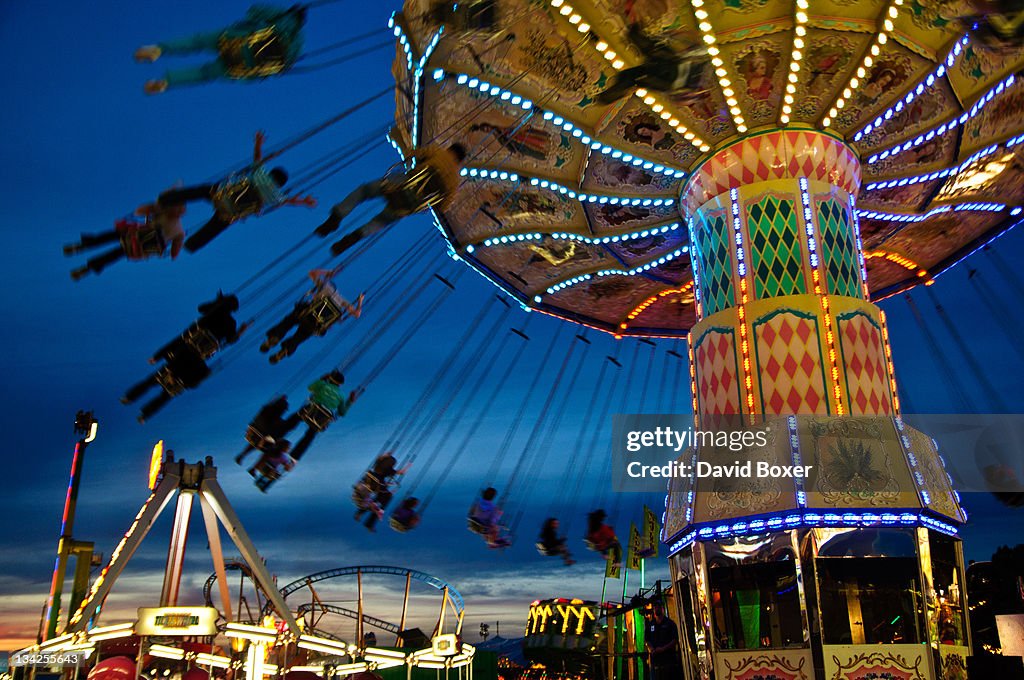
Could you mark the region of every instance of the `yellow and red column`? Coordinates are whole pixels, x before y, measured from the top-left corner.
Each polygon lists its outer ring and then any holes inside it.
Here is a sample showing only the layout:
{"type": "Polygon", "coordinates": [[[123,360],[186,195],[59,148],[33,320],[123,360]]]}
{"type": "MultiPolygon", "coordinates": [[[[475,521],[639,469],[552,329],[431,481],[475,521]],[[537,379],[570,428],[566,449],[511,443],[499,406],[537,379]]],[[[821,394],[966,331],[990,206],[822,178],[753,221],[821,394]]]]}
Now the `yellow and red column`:
{"type": "Polygon", "coordinates": [[[689,226],[699,322],[690,331],[694,411],[697,416],[728,414],[890,415],[899,412],[883,313],[867,300],[866,272],[855,210],[855,197],[861,182],[857,156],[836,137],[810,130],[785,130],[750,136],[718,151],[695,171],[681,193],[680,208],[689,226]]]}

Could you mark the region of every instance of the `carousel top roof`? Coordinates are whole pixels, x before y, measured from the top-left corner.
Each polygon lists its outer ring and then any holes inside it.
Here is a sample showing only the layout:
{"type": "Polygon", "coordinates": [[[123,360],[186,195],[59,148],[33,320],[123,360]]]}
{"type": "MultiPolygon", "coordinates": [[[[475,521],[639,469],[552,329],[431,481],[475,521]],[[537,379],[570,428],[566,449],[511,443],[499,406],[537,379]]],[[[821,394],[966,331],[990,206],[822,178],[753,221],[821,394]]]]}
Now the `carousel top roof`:
{"type": "Polygon", "coordinates": [[[1015,224],[1024,198],[1024,119],[1024,83],[1014,76],[1024,63],[1024,48],[993,49],[959,26],[957,7],[928,0],[686,0],[469,0],[441,27],[428,0],[408,0],[393,22],[399,44],[394,73],[399,86],[393,142],[406,155],[421,144],[462,142],[471,150],[458,198],[437,220],[458,255],[525,304],[562,317],[621,334],[680,336],[696,322],[688,231],[677,201],[691,173],[718,150],[750,134],[780,129],[822,131],[844,142],[860,158],[862,180],[856,203],[872,298],[879,299],[927,281],[1015,224]],[[617,71],[642,63],[636,32],[680,53],[703,42],[711,60],[695,91],[657,92],[640,89],[607,106],[595,100],[617,71]]]}

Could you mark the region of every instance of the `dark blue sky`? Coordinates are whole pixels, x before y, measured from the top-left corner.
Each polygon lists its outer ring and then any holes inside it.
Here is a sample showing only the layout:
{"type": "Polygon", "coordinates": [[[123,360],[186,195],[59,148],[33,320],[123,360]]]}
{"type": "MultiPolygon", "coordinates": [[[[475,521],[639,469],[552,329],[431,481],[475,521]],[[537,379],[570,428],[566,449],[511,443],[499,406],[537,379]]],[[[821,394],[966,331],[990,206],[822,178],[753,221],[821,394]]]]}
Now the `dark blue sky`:
{"type": "MultiPolygon", "coordinates": [[[[528,511],[516,547],[497,555],[464,529],[464,515],[559,322],[539,315],[531,320],[532,341],[462,463],[454,471],[418,531],[402,536],[385,529],[371,537],[351,521],[350,486],[418,396],[437,366],[496,289],[468,270],[454,293],[346,417],[319,440],[296,473],[264,497],[229,457],[239,450],[245,424],[261,404],[290,385],[293,404],[317,372],[340,359],[373,322],[371,314],[317,366],[306,362],[324,346],[312,340],[299,355],[273,368],[251,347],[225,355],[231,360],[200,389],[179,399],[144,427],[116,398],[147,371],[146,356],[195,318],[195,306],[221,288],[228,292],[316,227],[330,205],[358,183],[385,172],[397,159],[386,143],[316,189],[321,209],[288,208],[235,226],[201,253],[172,262],[119,263],[102,275],[74,284],[67,272],[80,261],[61,257],[61,246],[85,231],[99,231],[175,182],[204,182],[248,160],[254,131],[266,129],[270,148],[390,84],[391,51],[379,50],[344,66],[247,85],[223,83],[146,98],[141,83],[185,59],[138,66],[131,58],[136,46],[229,23],[244,13],[246,3],[187,2],[96,4],[58,2],[4,3],[0,8],[0,54],[7,105],[0,109],[4,139],[3,227],[9,244],[2,279],[9,329],[2,360],[4,392],[3,424],[9,461],[0,524],[0,642],[33,636],[48,586],[73,438],[70,425],[76,409],[93,408],[101,422],[100,437],[89,451],[75,534],[107,555],[144,500],[149,449],[160,438],[189,460],[212,454],[221,465],[221,480],[255,541],[283,582],[317,570],[363,563],[408,565],[449,579],[468,597],[467,630],[499,618],[516,631],[534,597],[599,596],[602,563],[591,553],[569,572],[531,547],[536,524],[550,511],[573,520],[572,539],[579,552],[582,515],[595,500],[610,507],[604,449],[597,450],[584,493],[575,498],[557,494],[566,459],[593,395],[600,357],[615,351],[615,340],[596,335],[558,434],[539,475],[530,477],[516,503],[528,511]]],[[[924,295],[915,296],[943,346],[944,364],[930,353],[902,298],[882,303],[889,315],[898,377],[917,412],[958,410],[938,372],[950,371],[966,384],[975,411],[992,410],[924,295]]],[[[963,265],[933,286],[1013,413],[1022,411],[1020,360],[966,278],[963,265]]],[[[312,11],[305,45],[313,50],[378,27],[383,40],[392,4],[343,2],[312,11]]],[[[421,217],[404,222],[339,279],[354,296],[416,239],[430,239],[434,254],[444,250],[428,219],[421,217]]],[[[155,601],[170,519],[164,517],[108,605],[114,611],[155,601]]],[[[299,167],[385,123],[394,114],[386,97],[280,159],[285,167],[299,167]]],[[[1020,542],[1020,517],[992,526],[991,517],[1008,517],[983,493],[966,497],[973,519],[965,532],[967,556],[984,559],[1000,543],[1020,542]]],[[[300,285],[306,270],[324,260],[319,253],[287,271],[276,270],[271,292],[244,302],[239,318],[249,317],[280,292],[300,285]]],[[[996,287],[1007,315],[1019,312],[1019,296],[983,254],[970,259],[996,287]]],[[[666,343],[661,342],[647,405],[689,404],[686,380],[664,395],[657,394],[666,343]]],[[[412,306],[396,329],[349,372],[350,384],[359,381],[420,307],[412,306]]],[[[188,583],[200,583],[212,571],[196,525],[188,583]]],[[[650,350],[642,348],[628,403],[638,409],[650,350]]],[[[1012,233],[996,244],[1008,262],[1020,263],[1024,240],[1012,233]]],[[[518,455],[543,398],[532,402],[512,455],[518,455]]],[[[632,495],[620,503],[620,535],[641,499],[632,495]]],[[[424,476],[428,488],[447,463],[447,449],[424,476]]],[[[478,357],[480,365],[508,360],[491,346],[478,357]]],[[[186,227],[205,221],[206,209],[199,205],[187,214],[186,227]]],[[[668,576],[663,560],[650,568],[649,579],[668,576]]],[[[633,357],[635,341],[622,341],[621,356],[633,357]]],[[[440,271],[450,276],[463,268],[447,260],[440,271]]],[[[426,469],[428,445],[412,476],[426,469]]],[[[516,310],[510,318],[520,325],[527,315],[516,310]]],[[[495,481],[509,477],[510,460],[495,481]]]]}

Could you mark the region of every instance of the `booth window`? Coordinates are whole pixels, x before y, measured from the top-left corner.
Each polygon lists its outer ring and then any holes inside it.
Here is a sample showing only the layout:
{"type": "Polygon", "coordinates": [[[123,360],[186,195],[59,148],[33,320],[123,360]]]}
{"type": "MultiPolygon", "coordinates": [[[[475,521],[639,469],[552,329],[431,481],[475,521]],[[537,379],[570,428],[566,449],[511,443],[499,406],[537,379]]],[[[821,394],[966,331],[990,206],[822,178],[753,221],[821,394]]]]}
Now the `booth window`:
{"type": "Polygon", "coordinates": [[[715,635],[718,649],[742,649],[775,648],[803,645],[802,619],[795,567],[793,560],[773,562],[711,565],[709,571],[715,635]]]}
{"type": "Polygon", "coordinates": [[[817,564],[824,644],[914,644],[922,641],[919,612],[921,600],[917,560],[911,557],[837,557],[819,558],[817,564]]]}

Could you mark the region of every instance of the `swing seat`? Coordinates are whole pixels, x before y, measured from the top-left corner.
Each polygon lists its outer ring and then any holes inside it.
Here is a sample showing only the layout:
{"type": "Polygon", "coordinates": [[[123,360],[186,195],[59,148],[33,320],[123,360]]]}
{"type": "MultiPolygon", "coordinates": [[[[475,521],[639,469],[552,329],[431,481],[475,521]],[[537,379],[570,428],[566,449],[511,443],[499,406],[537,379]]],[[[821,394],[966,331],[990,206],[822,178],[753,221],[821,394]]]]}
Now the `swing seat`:
{"type": "Polygon", "coordinates": [[[172,397],[176,397],[185,391],[184,383],[176,376],[173,373],[168,366],[164,366],[156,373],[156,381],[165,392],[172,397]]]}
{"type": "Polygon", "coordinates": [[[273,476],[266,476],[259,472],[258,471],[255,479],[254,484],[259,490],[265,493],[269,487],[275,483],[281,476],[279,473],[273,476]]]}
{"type": "Polygon", "coordinates": [[[198,327],[191,327],[183,336],[184,342],[192,348],[201,356],[204,361],[212,357],[220,348],[219,342],[213,334],[206,330],[198,327]]]}
{"type": "Polygon", "coordinates": [[[393,516],[389,520],[389,526],[398,533],[406,533],[415,528],[419,522],[419,515],[412,517],[408,523],[404,523],[393,516]]]}
{"type": "Polygon", "coordinates": [[[245,434],[245,441],[251,446],[258,450],[259,450],[265,438],[263,434],[252,425],[248,425],[245,434]]]}
{"type": "Polygon", "coordinates": [[[486,536],[489,530],[489,526],[470,514],[467,518],[467,528],[472,532],[478,535],[486,536]]]}
{"type": "Polygon", "coordinates": [[[445,196],[443,191],[435,186],[440,182],[433,169],[426,165],[420,165],[414,173],[402,182],[396,182],[392,184],[393,188],[385,193],[385,197],[390,209],[406,215],[410,215],[427,209],[443,201],[445,196]],[[432,180],[435,185],[432,189],[432,180]]]}
{"type": "Polygon", "coordinates": [[[242,174],[230,178],[217,187],[212,197],[212,202],[217,214],[234,222],[259,213],[262,209],[264,204],[259,192],[248,174],[242,174]]]}
{"type": "Polygon", "coordinates": [[[336,322],[342,317],[343,311],[338,303],[331,297],[330,293],[323,291],[316,294],[303,312],[300,318],[306,318],[312,321],[316,328],[316,334],[322,335],[336,322]]]}
{"type": "Polygon", "coordinates": [[[141,260],[149,258],[162,256],[166,248],[166,244],[161,234],[157,229],[150,227],[148,222],[143,223],[137,222],[119,221],[117,227],[120,237],[120,244],[127,258],[131,260],[141,260]]]}
{"type": "Polygon", "coordinates": [[[558,556],[560,553],[547,548],[543,542],[537,542],[536,547],[538,551],[542,556],[553,557],[558,556]]]}
{"type": "Polygon", "coordinates": [[[218,51],[220,58],[225,65],[228,77],[236,79],[263,78],[280,73],[288,67],[287,45],[277,31],[275,26],[271,25],[247,35],[238,37],[221,37],[218,42],[218,51]]]}
{"type": "Polygon", "coordinates": [[[322,406],[313,402],[308,402],[301,407],[298,414],[301,420],[316,431],[321,432],[327,428],[334,419],[334,414],[322,406]]]}

